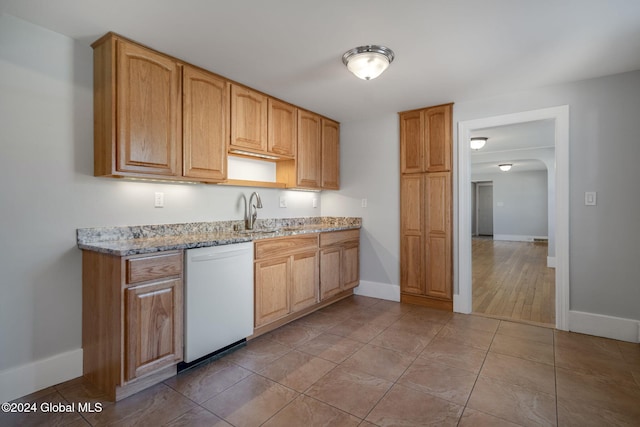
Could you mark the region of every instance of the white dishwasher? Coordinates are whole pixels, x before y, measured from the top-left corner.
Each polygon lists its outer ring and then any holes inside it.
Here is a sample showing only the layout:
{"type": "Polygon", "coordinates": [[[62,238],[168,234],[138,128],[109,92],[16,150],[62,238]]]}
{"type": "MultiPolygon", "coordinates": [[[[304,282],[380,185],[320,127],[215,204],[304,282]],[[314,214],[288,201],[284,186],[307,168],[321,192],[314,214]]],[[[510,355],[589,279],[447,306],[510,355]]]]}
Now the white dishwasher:
{"type": "Polygon", "coordinates": [[[190,363],[225,348],[242,341],[253,333],[254,317],[253,256],[253,242],[241,243],[186,250],[185,280],[184,353],[184,363],[190,363]]]}

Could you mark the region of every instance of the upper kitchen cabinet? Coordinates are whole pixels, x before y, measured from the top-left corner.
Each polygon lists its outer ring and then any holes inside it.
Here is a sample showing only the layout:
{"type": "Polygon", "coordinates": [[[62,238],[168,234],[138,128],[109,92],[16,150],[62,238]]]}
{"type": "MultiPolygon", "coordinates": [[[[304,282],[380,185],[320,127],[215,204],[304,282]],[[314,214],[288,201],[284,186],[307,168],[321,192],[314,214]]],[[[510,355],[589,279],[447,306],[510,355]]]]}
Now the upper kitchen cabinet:
{"type": "Polygon", "coordinates": [[[94,43],[94,175],[99,176],[177,177],[181,175],[181,97],[180,66],[174,59],[129,42],[110,33],[94,43]]]}
{"type": "Polygon", "coordinates": [[[108,33],[93,44],[94,52],[94,176],[141,178],[277,188],[294,188],[316,190],[339,188],[339,123],[262,93],[170,56],[153,50],[114,33],[108,33]],[[237,168],[233,171],[234,179],[228,179],[228,155],[256,158],[276,163],[276,181],[255,181],[243,179],[237,168]]]}
{"type": "Polygon", "coordinates": [[[452,103],[428,108],[400,113],[400,119],[401,173],[438,172],[451,171],[452,134],[451,130],[452,110],[452,103]]]}
{"type": "Polygon", "coordinates": [[[230,83],[223,79],[191,66],[185,65],[183,69],[183,126],[184,176],[207,182],[217,182],[224,181],[227,177],[227,144],[229,140],[229,99],[230,83]]]}
{"type": "Polygon", "coordinates": [[[339,173],[340,169],[339,158],[339,123],[326,119],[322,119],[322,143],[321,148],[322,152],[321,159],[321,187],[324,189],[339,189],[339,173]]]}
{"type": "Polygon", "coordinates": [[[322,159],[322,141],[321,137],[322,133],[322,118],[316,114],[302,110],[298,110],[298,139],[296,163],[296,187],[310,189],[321,189],[322,159]]]}
{"type": "Polygon", "coordinates": [[[233,152],[235,148],[241,151],[247,150],[253,152],[266,153],[268,145],[268,97],[260,93],[244,87],[233,84],[231,86],[231,136],[230,151],[233,152]]]}
{"type": "Polygon", "coordinates": [[[339,189],[339,123],[325,118],[317,114],[298,108],[297,123],[297,152],[294,160],[279,162],[277,168],[277,180],[286,184],[286,188],[296,188],[313,190],[334,189],[339,189]]]}
{"type": "Polygon", "coordinates": [[[297,136],[297,107],[272,98],[268,98],[268,152],[284,157],[290,158],[294,158],[296,154],[297,136]]]}

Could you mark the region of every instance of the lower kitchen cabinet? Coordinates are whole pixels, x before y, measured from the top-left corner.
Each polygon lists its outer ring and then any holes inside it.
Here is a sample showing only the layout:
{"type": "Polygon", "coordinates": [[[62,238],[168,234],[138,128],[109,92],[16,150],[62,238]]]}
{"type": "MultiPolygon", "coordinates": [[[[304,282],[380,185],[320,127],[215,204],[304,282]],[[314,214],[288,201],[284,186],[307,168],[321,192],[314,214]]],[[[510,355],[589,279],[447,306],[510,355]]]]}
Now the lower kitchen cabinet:
{"type": "Polygon", "coordinates": [[[312,306],[318,302],[318,253],[315,249],[314,251],[296,254],[291,257],[291,311],[296,312],[306,308],[312,306]]]}
{"type": "Polygon", "coordinates": [[[443,309],[452,310],[453,305],[452,286],[451,176],[449,171],[423,174],[404,174],[401,179],[401,301],[443,309]]]}
{"type": "Polygon", "coordinates": [[[125,290],[125,315],[126,335],[127,339],[125,345],[126,373],[125,380],[132,380],[148,373],[173,364],[182,359],[182,323],[183,291],[181,278],[130,287],[125,290]]]}
{"type": "Polygon", "coordinates": [[[272,322],[292,313],[313,305],[317,302],[318,277],[318,238],[316,234],[263,240],[255,242],[255,327],[257,328],[272,322]]]}
{"type": "Polygon", "coordinates": [[[255,326],[253,338],[352,294],[352,289],[359,284],[359,229],[342,231],[308,234],[295,236],[260,240],[255,242],[255,326]]]}
{"type": "Polygon", "coordinates": [[[271,259],[255,262],[255,326],[257,327],[278,319],[290,313],[290,257],[280,257],[282,258],[271,259]]]}
{"type": "Polygon", "coordinates": [[[183,314],[183,255],[181,251],[171,251],[148,255],[121,257],[90,251],[83,251],[83,373],[86,378],[109,396],[113,400],[120,400],[128,396],[176,374],[176,364],[182,360],[183,314]]]}
{"type": "Polygon", "coordinates": [[[322,233],[320,236],[320,287],[321,301],[346,290],[356,287],[359,283],[359,230],[347,230],[341,231],[322,233]]]}

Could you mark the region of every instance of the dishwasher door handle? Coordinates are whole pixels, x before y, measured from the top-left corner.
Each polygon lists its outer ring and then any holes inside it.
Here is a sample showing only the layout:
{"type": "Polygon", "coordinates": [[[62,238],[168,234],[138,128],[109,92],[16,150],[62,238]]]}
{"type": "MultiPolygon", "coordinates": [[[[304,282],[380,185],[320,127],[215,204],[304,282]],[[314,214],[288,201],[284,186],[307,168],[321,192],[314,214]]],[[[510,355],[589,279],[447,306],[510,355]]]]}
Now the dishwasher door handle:
{"type": "Polygon", "coordinates": [[[200,255],[191,257],[189,261],[196,262],[201,262],[236,257],[239,255],[250,253],[251,252],[244,249],[240,249],[242,250],[237,250],[227,251],[215,253],[200,255]]]}

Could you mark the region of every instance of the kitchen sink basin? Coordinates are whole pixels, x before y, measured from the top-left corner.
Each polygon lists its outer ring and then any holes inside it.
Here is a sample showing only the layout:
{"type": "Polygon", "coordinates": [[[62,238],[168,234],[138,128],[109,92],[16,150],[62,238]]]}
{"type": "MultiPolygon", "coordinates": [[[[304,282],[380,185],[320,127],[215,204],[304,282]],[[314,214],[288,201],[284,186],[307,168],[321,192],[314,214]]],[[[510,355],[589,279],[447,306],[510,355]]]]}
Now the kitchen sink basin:
{"type": "Polygon", "coordinates": [[[243,234],[268,234],[275,233],[280,230],[278,229],[275,228],[271,229],[258,229],[250,230],[246,229],[244,230],[238,231],[238,233],[243,234]]]}

